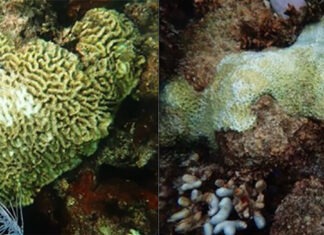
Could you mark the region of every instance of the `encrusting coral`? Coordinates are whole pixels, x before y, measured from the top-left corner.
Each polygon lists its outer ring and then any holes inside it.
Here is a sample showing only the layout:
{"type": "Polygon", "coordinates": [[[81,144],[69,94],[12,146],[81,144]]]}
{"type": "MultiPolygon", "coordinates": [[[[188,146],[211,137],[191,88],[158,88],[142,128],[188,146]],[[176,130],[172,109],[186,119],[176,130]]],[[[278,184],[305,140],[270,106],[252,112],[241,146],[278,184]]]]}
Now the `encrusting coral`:
{"type": "Polygon", "coordinates": [[[81,162],[82,156],[89,156],[96,150],[98,141],[109,134],[107,128],[113,120],[114,113],[122,100],[128,95],[138,82],[141,71],[141,66],[145,60],[136,50],[136,41],[138,34],[130,21],[123,15],[111,10],[99,9],[94,9],[87,12],[86,16],[72,28],[72,36],[77,41],[76,50],[79,56],[53,43],[38,39],[33,39],[20,47],[9,42],[5,35],[0,34],[0,69],[1,85],[0,102],[1,106],[0,117],[0,146],[1,152],[0,161],[2,166],[0,170],[1,187],[0,200],[7,203],[20,195],[22,204],[26,205],[31,203],[36,192],[64,172],[74,167],[81,162]]]}
{"type": "Polygon", "coordinates": [[[161,94],[161,111],[166,116],[161,119],[161,133],[160,138],[162,143],[170,143],[176,139],[181,139],[185,137],[189,139],[197,139],[202,136],[214,140],[213,131],[232,130],[241,132],[252,128],[256,121],[256,117],[250,106],[263,95],[268,94],[274,98],[283,109],[290,115],[309,117],[321,120],[324,119],[324,95],[323,45],[323,31],[324,19],[319,23],[306,27],[294,45],[283,49],[274,49],[261,52],[245,52],[226,56],[217,66],[217,72],[211,85],[202,92],[195,92],[191,86],[183,79],[175,79],[165,86],[161,94]],[[172,135],[173,139],[167,139],[172,135]]]}
{"type": "MultiPolygon", "coordinates": [[[[307,7],[299,10],[288,6],[287,13],[289,19],[284,19],[273,12],[267,1],[252,1],[192,0],[187,6],[193,3],[199,15],[188,17],[190,21],[184,28],[179,27],[177,33],[178,41],[171,45],[184,45],[182,57],[173,62],[178,69],[162,81],[160,105],[160,178],[159,185],[161,233],[166,234],[271,234],[321,234],[322,230],[320,192],[322,186],[301,181],[297,198],[295,192],[291,193],[279,207],[280,202],[289,192],[294,183],[306,177],[318,177],[322,182],[323,172],[323,134],[324,106],[323,33],[324,19],[319,23],[304,27],[308,22],[318,22],[317,14],[310,14],[315,1],[307,1],[307,7]],[[235,38],[241,42],[240,49],[230,45],[235,38]],[[315,199],[314,194],[305,192],[308,188],[317,194],[315,199]],[[259,51],[243,52],[245,48],[259,51]],[[236,14],[235,9],[243,10],[241,14],[236,14]],[[236,33],[238,37],[234,38],[230,31],[236,33]],[[285,47],[280,49],[270,46],[285,47]],[[298,36],[302,27],[304,31],[298,36]],[[237,231],[246,228],[245,232],[237,231]]],[[[172,26],[172,21],[166,22],[172,26]]]]}

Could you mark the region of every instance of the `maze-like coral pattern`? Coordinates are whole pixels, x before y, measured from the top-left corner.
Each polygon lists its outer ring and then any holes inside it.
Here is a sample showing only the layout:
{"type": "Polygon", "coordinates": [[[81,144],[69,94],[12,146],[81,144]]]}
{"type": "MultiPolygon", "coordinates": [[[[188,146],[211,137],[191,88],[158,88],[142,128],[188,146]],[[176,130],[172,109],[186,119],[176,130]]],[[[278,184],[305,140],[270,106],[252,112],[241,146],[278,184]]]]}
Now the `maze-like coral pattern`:
{"type": "Polygon", "coordinates": [[[114,102],[121,100],[130,93],[131,89],[139,82],[136,78],[141,74],[141,67],[145,62],[144,57],[139,55],[135,48],[139,38],[138,32],[134,29],[133,25],[124,15],[120,14],[113,10],[106,10],[102,8],[98,8],[88,11],[82,20],[76,23],[72,29],[71,38],[77,40],[76,50],[80,55],[83,64],[87,67],[85,72],[96,79],[101,90],[106,93],[107,101],[111,107],[114,102]]]}
{"type": "MultiPolygon", "coordinates": [[[[108,127],[113,120],[114,112],[119,103],[127,96],[137,83],[141,72],[141,66],[144,62],[144,58],[136,52],[134,42],[138,35],[131,22],[116,12],[111,12],[114,20],[109,19],[110,11],[102,9],[96,9],[89,12],[98,12],[108,17],[104,22],[99,16],[100,25],[85,23],[77,23],[73,31],[81,30],[78,36],[79,42],[77,48],[79,55],[73,53],[53,43],[38,39],[34,39],[19,47],[11,44],[5,35],[0,34],[0,166],[0,201],[7,203],[16,199],[17,195],[21,197],[22,204],[26,205],[31,203],[35,194],[43,186],[49,183],[64,172],[73,168],[82,161],[82,156],[89,156],[96,150],[98,141],[108,134],[108,127]],[[92,43],[91,50],[86,49],[87,42],[92,43]],[[103,36],[109,32],[110,36],[103,36]]],[[[92,17],[96,20],[96,15],[88,14],[85,18],[85,22],[91,21],[92,17]]]]}

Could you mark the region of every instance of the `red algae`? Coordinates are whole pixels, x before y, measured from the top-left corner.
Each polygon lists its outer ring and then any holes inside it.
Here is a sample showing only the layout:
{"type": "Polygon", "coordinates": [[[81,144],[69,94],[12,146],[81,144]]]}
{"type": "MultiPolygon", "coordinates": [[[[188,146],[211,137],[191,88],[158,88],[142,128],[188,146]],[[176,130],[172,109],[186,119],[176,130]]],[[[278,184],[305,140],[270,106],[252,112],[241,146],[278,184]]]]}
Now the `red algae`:
{"type": "Polygon", "coordinates": [[[98,179],[97,173],[90,168],[85,167],[78,172],[76,179],[69,182],[64,179],[59,182],[57,187],[61,198],[64,200],[67,222],[63,229],[64,233],[69,234],[77,234],[81,231],[90,231],[97,234],[103,227],[107,228],[117,235],[126,234],[129,229],[137,229],[145,234],[149,234],[156,229],[153,218],[156,217],[157,205],[157,196],[155,190],[146,187],[135,182],[134,180],[116,176],[98,179]]]}
{"type": "Polygon", "coordinates": [[[104,204],[111,201],[115,201],[121,204],[126,205],[130,205],[138,203],[144,203],[148,209],[157,210],[157,195],[153,192],[146,189],[142,189],[139,185],[131,181],[115,178],[107,181],[103,183],[97,183],[96,177],[93,171],[89,170],[84,170],[86,171],[81,172],[79,177],[74,183],[70,184],[67,191],[68,195],[75,199],[78,206],[74,207],[77,210],[81,210],[85,213],[90,213],[94,211],[100,211],[104,213],[103,209],[104,204]]]}

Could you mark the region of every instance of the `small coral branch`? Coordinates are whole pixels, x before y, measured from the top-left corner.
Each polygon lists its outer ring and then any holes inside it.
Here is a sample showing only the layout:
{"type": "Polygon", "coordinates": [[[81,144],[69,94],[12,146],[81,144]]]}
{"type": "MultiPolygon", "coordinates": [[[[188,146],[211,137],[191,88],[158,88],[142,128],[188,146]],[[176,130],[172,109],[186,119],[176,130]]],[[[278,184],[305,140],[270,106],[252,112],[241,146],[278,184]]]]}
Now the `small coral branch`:
{"type": "Polygon", "coordinates": [[[250,220],[253,220],[255,225],[259,229],[263,229],[266,225],[266,220],[262,213],[264,206],[264,192],[266,189],[266,182],[262,179],[254,180],[252,174],[244,172],[236,172],[234,176],[228,180],[216,179],[214,189],[211,190],[208,183],[213,177],[210,173],[212,168],[211,166],[207,167],[201,167],[200,170],[193,170],[189,173],[184,174],[177,188],[180,196],[176,202],[181,209],[172,214],[167,221],[175,224],[175,231],[179,233],[186,233],[195,229],[202,228],[204,235],[219,234],[222,232],[226,235],[234,235],[237,231],[242,230],[247,228],[250,220]]]}

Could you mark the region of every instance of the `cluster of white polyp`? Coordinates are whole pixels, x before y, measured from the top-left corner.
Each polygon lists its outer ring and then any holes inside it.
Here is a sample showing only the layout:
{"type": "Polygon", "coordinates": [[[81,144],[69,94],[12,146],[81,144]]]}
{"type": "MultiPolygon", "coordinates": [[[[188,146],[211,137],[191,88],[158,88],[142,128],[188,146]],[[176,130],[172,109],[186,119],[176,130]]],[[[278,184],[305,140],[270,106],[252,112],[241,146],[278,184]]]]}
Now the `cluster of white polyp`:
{"type": "Polygon", "coordinates": [[[221,234],[222,233],[226,235],[235,235],[236,231],[245,229],[248,227],[246,220],[253,219],[256,227],[259,229],[263,229],[266,224],[265,218],[261,215],[261,210],[264,206],[264,197],[262,193],[266,186],[264,181],[262,180],[257,181],[253,190],[254,197],[257,193],[257,199],[253,201],[252,196],[248,196],[248,191],[244,184],[237,186],[231,180],[226,183],[222,180],[215,180],[216,189],[215,192],[203,192],[197,189],[203,185],[203,180],[191,174],[184,174],[181,181],[183,181],[178,190],[181,195],[178,199],[177,203],[181,208],[179,211],[171,215],[167,222],[176,222],[175,231],[179,233],[185,233],[193,230],[202,227],[203,231],[203,235],[221,234]],[[234,220],[230,219],[233,210],[233,208],[240,219],[234,220]]]}

